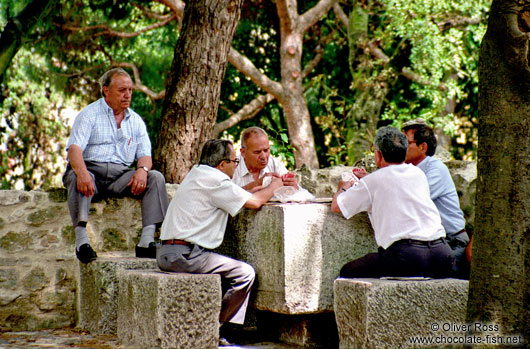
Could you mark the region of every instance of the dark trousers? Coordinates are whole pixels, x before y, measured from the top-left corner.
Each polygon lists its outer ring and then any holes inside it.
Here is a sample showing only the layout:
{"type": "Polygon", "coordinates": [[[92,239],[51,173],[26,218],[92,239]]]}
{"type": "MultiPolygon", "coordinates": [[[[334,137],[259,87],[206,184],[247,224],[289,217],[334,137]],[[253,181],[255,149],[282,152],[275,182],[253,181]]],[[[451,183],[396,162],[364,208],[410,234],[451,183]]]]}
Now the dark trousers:
{"type": "Polygon", "coordinates": [[[465,230],[461,230],[455,234],[447,236],[447,241],[449,245],[453,251],[454,259],[455,257],[454,273],[453,277],[461,279],[469,279],[470,265],[465,254],[465,250],[470,240],[468,235],[465,230]]]}
{"type": "Polygon", "coordinates": [[[86,162],[87,168],[94,180],[95,188],[94,196],[87,198],[77,190],[77,177],[69,164],[63,177],[63,182],[68,191],[68,206],[74,228],[81,221],[86,222],[88,218],[90,202],[109,197],[123,197],[127,196],[141,199],[142,217],[143,226],[160,223],[163,222],[169,203],[166,190],[164,177],[160,172],[153,170],[149,171],[146,190],[140,195],[136,196],[131,193],[130,186],[127,185],[134,174],[136,170],[120,164],[106,163],[86,162]]]}
{"type": "Polygon", "coordinates": [[[401,276],[406,277],[419,276],[437,278],[445,278],[452,277],[453,271],[454,259],[452,251],[445,239],[442,238],[431,242],[426,242],[414,240],[399,240],[386,249],[380,248],[377,253],[371,253],[344,265],[340,272],[340,277],[349,278],[377,278],[387,276],[401,276]]]}

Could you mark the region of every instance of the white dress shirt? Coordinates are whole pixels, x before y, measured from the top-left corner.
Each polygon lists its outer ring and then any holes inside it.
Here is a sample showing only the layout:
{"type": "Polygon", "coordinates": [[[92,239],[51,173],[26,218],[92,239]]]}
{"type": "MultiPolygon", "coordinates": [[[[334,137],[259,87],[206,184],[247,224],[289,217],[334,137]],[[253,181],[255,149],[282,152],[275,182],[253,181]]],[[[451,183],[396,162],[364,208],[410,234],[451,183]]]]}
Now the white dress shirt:
{"type": "Polygon", "coordinates": [[[160,240],[181,239],[208,249],[213,249],[219,246],[223,240],[229,214],[234,217],[250,198],[253,195],[231,181],[230,177],[216,168],[205,165],[196,165],[186,176],[178,188],[168,208],[167,213],[161,228],[160,240]]]}
{"type": "Polygon", "coordinates": [[[359,212],[367,211],[373,227],[377,245],[386,249],[396,241],[404,239],[412,239],[424,241],[431,241],[445,236],[445,232],[437,209],[430,197],[429,188],[425,174],[416,166],[409,164],[401,164],[397,165],[390,165],[379,169],[361,179],[357,185],[348,189],[337,197],[337,203],[344,217],[348,219],[359,212]]]}

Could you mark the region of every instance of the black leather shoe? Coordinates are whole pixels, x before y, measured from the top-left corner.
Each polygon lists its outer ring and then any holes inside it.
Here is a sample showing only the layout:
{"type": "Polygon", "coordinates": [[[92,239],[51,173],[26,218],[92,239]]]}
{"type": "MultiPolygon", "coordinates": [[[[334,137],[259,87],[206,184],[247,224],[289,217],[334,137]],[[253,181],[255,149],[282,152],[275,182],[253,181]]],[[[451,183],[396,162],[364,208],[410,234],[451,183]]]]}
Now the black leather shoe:
{"type": "Polygon", "coordinates": [[[96,252],[95,252],[87,242],[79,247],[79,250],[76,249],[76,255],[79,261],[83,263],[88,263],[97,259],[97,255],[96,252]]]}
{"type": "Polygon", "coordinates": [[[137,258],[149,258],[156,259],[156,244],[155,242],[151,242],[148,247],[141,247],[137,245],[135,248],[135,254],[137,258]]]}

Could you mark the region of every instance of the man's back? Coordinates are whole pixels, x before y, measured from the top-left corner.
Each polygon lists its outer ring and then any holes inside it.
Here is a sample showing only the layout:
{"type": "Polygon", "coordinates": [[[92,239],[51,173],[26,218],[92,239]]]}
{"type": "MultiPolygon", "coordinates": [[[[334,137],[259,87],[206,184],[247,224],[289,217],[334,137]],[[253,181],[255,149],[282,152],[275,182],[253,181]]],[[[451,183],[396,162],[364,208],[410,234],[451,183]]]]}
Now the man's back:
{"type": "Polygon", "coordinates": [[[246,191],[233,183],[227,175],[215,168],[205,165],[197,165],[188,173],[177,190],[168,208],[168,215],[162,224],[161,239],[170,234],[177,234],[179,238],[211,249],[218,247],[222,242],[229,214],[235,216],[251,195],[246,191]]]}
{"type": "Polygon", "coordinates": [[[374,228],[376,241],[380,247],[386,248],[393,242],[404,238],[428,241],[433,240],[445,235],[440,220],[437,209],[429,196],[429,191],[427,181],[423,172],[412,165],[400,164],[381,168],[362,179],[352,190],[362,194],[352,193],[345,193],[346,200],[341,203],[341,209],[346,218],[361,211],[368,211],[374,228]]]}
{"type": "Polygon", "coordinates": [[[453,181],[448,169],[444,163],[435,158],[428,156],[417,165],[426,175],[430,191],[430,196],[438,209],[444,227],[448,236],[460,231],[465,228],[465,219],[460,208],[458,195],[453,181]]]}

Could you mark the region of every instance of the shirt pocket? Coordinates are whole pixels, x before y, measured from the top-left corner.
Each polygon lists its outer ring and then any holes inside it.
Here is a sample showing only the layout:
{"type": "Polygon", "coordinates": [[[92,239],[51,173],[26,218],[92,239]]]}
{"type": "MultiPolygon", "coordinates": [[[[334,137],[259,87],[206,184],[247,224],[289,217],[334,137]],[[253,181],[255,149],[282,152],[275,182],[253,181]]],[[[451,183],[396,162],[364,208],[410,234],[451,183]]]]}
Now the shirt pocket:
{"type": "Polygon", "coordinates": [[[122,149],[124,149],[124,156],[127,163],[131,163],[135,160],[136,148],[137,150],[138,143],[132,138],[126,138],[120,141],[121,144],[122,142],[122,149]]]}

